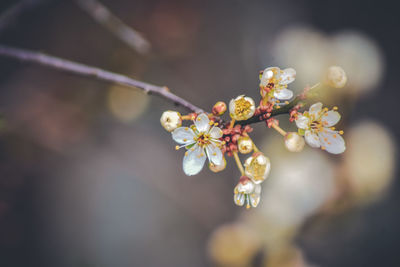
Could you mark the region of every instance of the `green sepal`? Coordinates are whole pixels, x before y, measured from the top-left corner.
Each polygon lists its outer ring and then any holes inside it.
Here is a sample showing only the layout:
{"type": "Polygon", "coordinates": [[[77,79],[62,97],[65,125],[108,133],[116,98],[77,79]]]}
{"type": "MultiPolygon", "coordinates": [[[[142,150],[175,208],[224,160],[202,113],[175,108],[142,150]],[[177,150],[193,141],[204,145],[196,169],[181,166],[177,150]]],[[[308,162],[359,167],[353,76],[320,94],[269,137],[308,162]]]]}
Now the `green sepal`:
{"type": "Polygon", "coordinates": [[[305,130],[304,129],[300,129],[300,127],[298,130],[298,134],[302,136],[306,135],[305,134],[305,130]]]}
{"type": "Polygon", "coordinates": [[[192,143],[194,144],[191,144],[185,147],[187,150],[191,149],[195,144],[196,146],[196,143],[192,143]]]}

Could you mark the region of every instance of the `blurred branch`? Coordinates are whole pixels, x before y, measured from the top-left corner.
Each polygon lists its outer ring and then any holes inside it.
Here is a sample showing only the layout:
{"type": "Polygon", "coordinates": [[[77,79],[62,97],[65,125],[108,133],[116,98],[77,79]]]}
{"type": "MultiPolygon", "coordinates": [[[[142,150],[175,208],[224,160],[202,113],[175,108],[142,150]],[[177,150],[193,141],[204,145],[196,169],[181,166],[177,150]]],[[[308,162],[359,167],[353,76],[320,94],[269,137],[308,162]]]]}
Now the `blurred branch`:
{"type": "Polygon", "coordinates": [[[17,18],[27,10],[37,5],[41,2],[43,2],[43,0],[22,0],[9,8],[3,13],[0,16],[0,33],[4,31],[7,27],[16,22],[17,18]]]}
{"type": "Polygon", "coordinates": [[[124,23],[116,16],[105,6],[96,0],[74,0],[80,8],[84,10],[98,23],[106,28],[116,36],[122,41],[132,48],[138,52],[142,54],[148,53],[150,49],[150,44],[141,34],[130,27],[124,23]]]}
{"type": "Polygon", "coordinates": [[[192,112],[197,112],[195,113],[203,112],[203,110],[182,98],[170,92],[168,88],[155,85],[136,80],[120,74],[111,72],[98,68],[71,61],[37,52],[9,47],[0,44],[0,55],[21,60],[24,61],[36,63],[46,66],[84,76],[98,78],[98,79],[131,87],[139,88],[148,94],[152,94],[157,95],[175,104],[183,107],[192,112]]]}

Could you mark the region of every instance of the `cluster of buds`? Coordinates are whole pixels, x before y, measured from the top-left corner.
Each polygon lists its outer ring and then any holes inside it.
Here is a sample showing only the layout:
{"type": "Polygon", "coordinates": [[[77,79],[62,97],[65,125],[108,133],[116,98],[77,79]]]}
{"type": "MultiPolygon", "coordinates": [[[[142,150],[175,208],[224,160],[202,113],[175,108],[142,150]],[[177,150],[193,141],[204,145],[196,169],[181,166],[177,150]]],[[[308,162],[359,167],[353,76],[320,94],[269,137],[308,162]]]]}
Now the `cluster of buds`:
{"type": "MultiPolygon", "coordinates": [[[[219,172],[224,170],[227,164],[226,157],[233,157],[240,172],[240,178],[234,190],[234,203],[240,206],[255,207],[260,203],[261,183],[267,179],[271,169],[270,160],[258,149],[249,135],[253,129],[249,124],[262,121],[282,135],[285,147],[292,152],[298,152],[302,151],[306,143],[312,147],[321,149],[334,154],[342,153],[345,149],[345,144],[342,137],[343,131],[336,131],[333,126],[341,119],[336,107],[331,110],[322,107],[321,103],[312,104],[308,111],[300,112],[304,105],[309,91],[316,87],[308,87],[292,101],[293,93],[287,86],[295,80],[296,72],[293,68],[281,69],[277,67],[270,67],[260,72],[260,103],[257,107],[252,97],[241,95],[231,100],[228,106],[222,101],[217,102],[213,107],[211,113],[191,113],[183,116],[177,111],[165,111],[162,115],[160,121],[163,127],[172,134],[172,138],[178,143],[175,149],[186,148],[183,160],[183,169],[186,175],[196,175],[201,171],[207,159],[209,168],[212,172],[219,172]],[[287,132],[280,128],[274,113],[277,109],[281,109],[278,114],[289,114],[289,121],[294,122],[298,128],[298,132],[287,132]],[[239,154],[250,154],[242,164],[239,154]],[[221,118],[229,110],[230,120],[226,121],[221,118]],[[183,121],[193,121],[191,126],[182,126],[183,121]]],[[[343,70],[336,67],[331,67],[327,77],[332,86],[343,87],[347,79],[343,70]]]]}

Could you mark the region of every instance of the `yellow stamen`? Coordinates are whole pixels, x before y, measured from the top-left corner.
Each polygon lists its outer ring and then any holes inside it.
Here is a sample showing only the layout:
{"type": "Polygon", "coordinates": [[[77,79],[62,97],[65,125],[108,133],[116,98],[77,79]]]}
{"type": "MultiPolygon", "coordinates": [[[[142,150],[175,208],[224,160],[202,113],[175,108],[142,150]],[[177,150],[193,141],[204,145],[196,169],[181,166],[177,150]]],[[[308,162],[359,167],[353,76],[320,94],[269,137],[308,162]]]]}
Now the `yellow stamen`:
{"type": "Polygon", "coordinates": [[[179,150],[180,148],[177,144],[175,148],[177,150],[179,150]]]}

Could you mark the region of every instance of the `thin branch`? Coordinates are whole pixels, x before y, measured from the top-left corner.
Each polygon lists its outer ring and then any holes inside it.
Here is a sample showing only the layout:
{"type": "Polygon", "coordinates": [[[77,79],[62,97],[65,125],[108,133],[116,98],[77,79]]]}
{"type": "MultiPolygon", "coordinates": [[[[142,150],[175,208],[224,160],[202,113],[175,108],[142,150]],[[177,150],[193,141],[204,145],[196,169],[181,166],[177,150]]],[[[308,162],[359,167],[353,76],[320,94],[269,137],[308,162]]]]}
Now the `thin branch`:
{"type": "Polygon", "coordinates": [[[98,79],[131,87],[142,89],[145,93],[157,95],[177,105],[179,105],[185,108],[191,112],[199,113],[204,111],[186,100],[170,92],[168,88],[155,85],[136,80],[120,74],[111,72],[98,68],[71,61],[37,52],[9,47],[0,44],[0,56],[4,56],[17,59],[24,61],[36,63],[53,68],[69,72],[83,76],[99,78],[98,79]]]}
{"type": "Polygon", "coordinates": [[[0,33],[2,32],[9,26],[17,21],[18,17],[22,15],[25,11],[30,9],[37,5],[41,2],[43,2],[43,0],[22,0],[9,8],[4,12],[0,15],[0,33]]]}
{"type": "Polygon", "coordinates": [[[150,49],[150,44],[141,34],[124,23],[116,16],[105,6],[96,0],[74,0],[79,7],[84,10],[98,23],[106,28],[118,38],[129,46],[134,49],[138,52],[142,54],[148,53],[150,49]]]}

